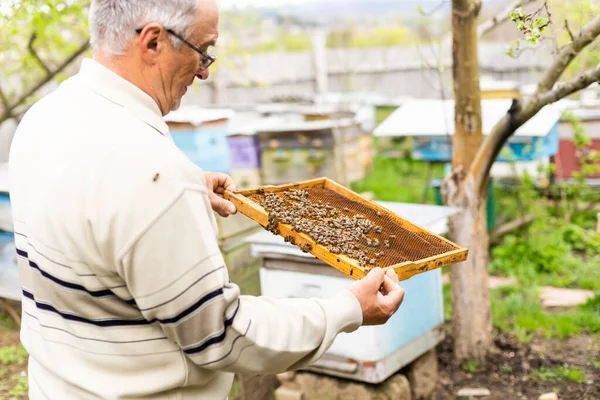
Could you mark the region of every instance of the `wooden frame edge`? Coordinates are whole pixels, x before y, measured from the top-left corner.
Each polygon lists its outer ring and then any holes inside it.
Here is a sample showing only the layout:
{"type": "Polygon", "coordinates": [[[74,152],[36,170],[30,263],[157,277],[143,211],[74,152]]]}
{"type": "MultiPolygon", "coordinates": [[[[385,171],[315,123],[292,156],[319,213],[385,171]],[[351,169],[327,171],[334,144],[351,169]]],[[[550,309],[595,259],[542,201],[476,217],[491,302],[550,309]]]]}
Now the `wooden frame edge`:
{"type": "MultiPolygon", "coordinates": [[[[251,200],[246,196],[259,193],[261,190],[273,192],[278,192],[291,189],[298,189],[314,187],[321,187],[332,190],[344,196],[350,200],[355,201],[385,214],[401,223],[403,227],[407,226],[415,233],[425,233],[442,240],[452,246],[454,250],[414,262],[410,261],[382,268],[386,271],[392,268],[396,272],[400,281],[406,280],[418,274],[458,263],[467,260],[468,250],[449,240],[426,229],[416,225],[392,212],[386,208],[364,198],[357,193],[325,177],[321,177],[292,184],[280,185],[266,185],[255,189],[232,192],[233,191],[225,191],[224,198],[232,202],[236,207],[238,211],[252,219],[265,228],[268,224],[268,213],[262,207],[251,200]]],[[[293,231],[290,225],[279,223],[277,228],[281,237],[294,237],[294,244],[334,268],[355,280],[363,278],[371,268],[362,267],[354,260],[344,255],[337,255],[332,253],[325,247],[316,243],[306,234],[293,231]]]]}
{"type": "Polygon", "coordinates": [[[400,281],[406,280],[418,274],[456,264],[465,261],[468,255],[468,249],[464,248],[462,248],[451,251],[439,256],[435,256],[415,262],[410,262],[398,264],[383,268],[386,271],[392,268],[396,273],[400,281]]]}

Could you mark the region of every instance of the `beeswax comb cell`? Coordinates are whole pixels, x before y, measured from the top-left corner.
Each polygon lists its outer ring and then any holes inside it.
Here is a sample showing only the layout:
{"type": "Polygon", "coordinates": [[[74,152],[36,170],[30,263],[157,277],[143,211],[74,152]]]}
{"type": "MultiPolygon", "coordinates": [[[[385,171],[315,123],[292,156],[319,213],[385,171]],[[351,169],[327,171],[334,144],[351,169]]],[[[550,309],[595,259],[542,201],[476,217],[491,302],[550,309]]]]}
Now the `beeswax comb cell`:
{"type": "Polygon", "coordinates": [[[381,206],[365,199],[354,192],[325,177],[286,185],[268,186],[236,192],[226,192],[224,197],[234,203],[239,211],[269,230],[354,279],[360,279],[373,267],[395,270],[400,280],[405,280],[417,274],[461,262],[467,259],[468,250],[448,240],[402,218],[381,206]]]}

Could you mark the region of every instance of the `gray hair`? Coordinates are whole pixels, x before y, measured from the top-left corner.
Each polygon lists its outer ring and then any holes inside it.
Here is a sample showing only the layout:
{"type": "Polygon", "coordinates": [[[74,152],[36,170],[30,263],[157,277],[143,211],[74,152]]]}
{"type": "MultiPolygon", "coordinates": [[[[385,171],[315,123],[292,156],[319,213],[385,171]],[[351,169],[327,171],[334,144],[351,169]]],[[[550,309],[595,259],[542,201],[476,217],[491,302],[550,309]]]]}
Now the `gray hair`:
{"type": "MultiPolygon", "coordinates": [[[[136,34],[135,30],[149,23],[154,22],[161,23],[166,29],[171,28],[187,39],[190,33],[189,29],[193,22],[198,5],[198,0],[92,0],[89,15],[90,42],[93,49],[101,49],[108,56],[118,56],[124,53],[129,43],[136,34]]],[[[181,46],[181,41],[170,35],[171,40],[176,49],[181,46]]]]}

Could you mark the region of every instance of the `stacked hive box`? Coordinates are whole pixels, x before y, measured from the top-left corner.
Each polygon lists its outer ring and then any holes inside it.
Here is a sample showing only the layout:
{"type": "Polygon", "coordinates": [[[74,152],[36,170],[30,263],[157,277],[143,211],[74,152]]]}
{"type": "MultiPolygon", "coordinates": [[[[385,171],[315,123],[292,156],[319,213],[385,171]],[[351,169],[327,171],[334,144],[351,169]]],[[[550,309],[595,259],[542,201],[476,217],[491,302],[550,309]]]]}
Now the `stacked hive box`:
{"type": "Polygon", "coordinates": [[[230,135],[227,139],[229,150],[231,163],[231,167],[229,173],[239,189],[246,189],[256,187],[261,185],[261,176],[260,172],[261,164],[259,141],[257,136],[252,134],[245,135],[241,134],[238,135],[230,135]]]}
{"type": "Polygon", "coordinates": [[[13,231],[14,231],[12,212],[10,202],[8,182],[8,168],[7,164],[0,164],[0,298],[5,298],[19,301],[21,297],[21,286],[19,280],[19,274],[16,256],[17,257],[13,231]]]}
{"type": "Polygon", "coordinates": [[[196,164],[206,171],[219,172],[228,172],[230,168],[230,156],[227,141],[227,133],[229,121],[233,115],[233,111],[228,109],[207,109],[189,106],[168,114],[165,118],[175,144],[196,164]]]}
{"type": "Polygon", "coordinates": [[[275,126],[259,131],[263,179],[263,183],[276,185],[305,180],[325,176],[346,185],[363,178],[371,162],[372,155],[371,136],[364,131],[359,124],[351,119],[340,119],[338,120],[326,120],[308,121],[280,126],[275,126]]]}

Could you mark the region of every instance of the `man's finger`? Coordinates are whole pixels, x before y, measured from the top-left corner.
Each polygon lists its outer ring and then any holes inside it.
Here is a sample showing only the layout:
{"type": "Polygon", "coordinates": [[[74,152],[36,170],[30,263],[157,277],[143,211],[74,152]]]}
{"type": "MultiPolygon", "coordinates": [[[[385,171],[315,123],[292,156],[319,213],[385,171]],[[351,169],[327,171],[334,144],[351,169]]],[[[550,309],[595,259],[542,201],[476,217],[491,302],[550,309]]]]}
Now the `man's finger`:
{"type": "Polygon", "coordinates": [[[390,291],[386,296],[385,294],[385,300],[388,305],[393,311],[395,313],[398,309],[402,303],[405,294],[405,290],[398,286],[395,290],[390,291]]]}
{"type": "Polygon", "coordinates": [[[369,271],[363,279],[371,288],[374,291],[378,291],[384,279],[385,275],[380,267],[376,267],[369,271]]]}
{"type": "Polygon", "coordinates": [[[219,173],[214,176],[218,179],[215,179],[216,183],[215,189],[219,188],[223,188],[225,190],[235,191],[236,189],[235,184],[233,180],[229,175],[223,173],[219,173]]]}
{"type": "Polygon", "coordinates": [[[384,277],[383,284],[384,293],[388,294],[393,291],[403,290],[398,283],[399,282],[396,282],[386,274],[384,277]]]}
{"type": "Polygon", "coordinates": [[[393,282],[399,283],[399,279],[397,273],[392,269],[388,269],[386,272],[386,276],[387,276],[393,280],[391,281],[395,281],[393,282]]]}

